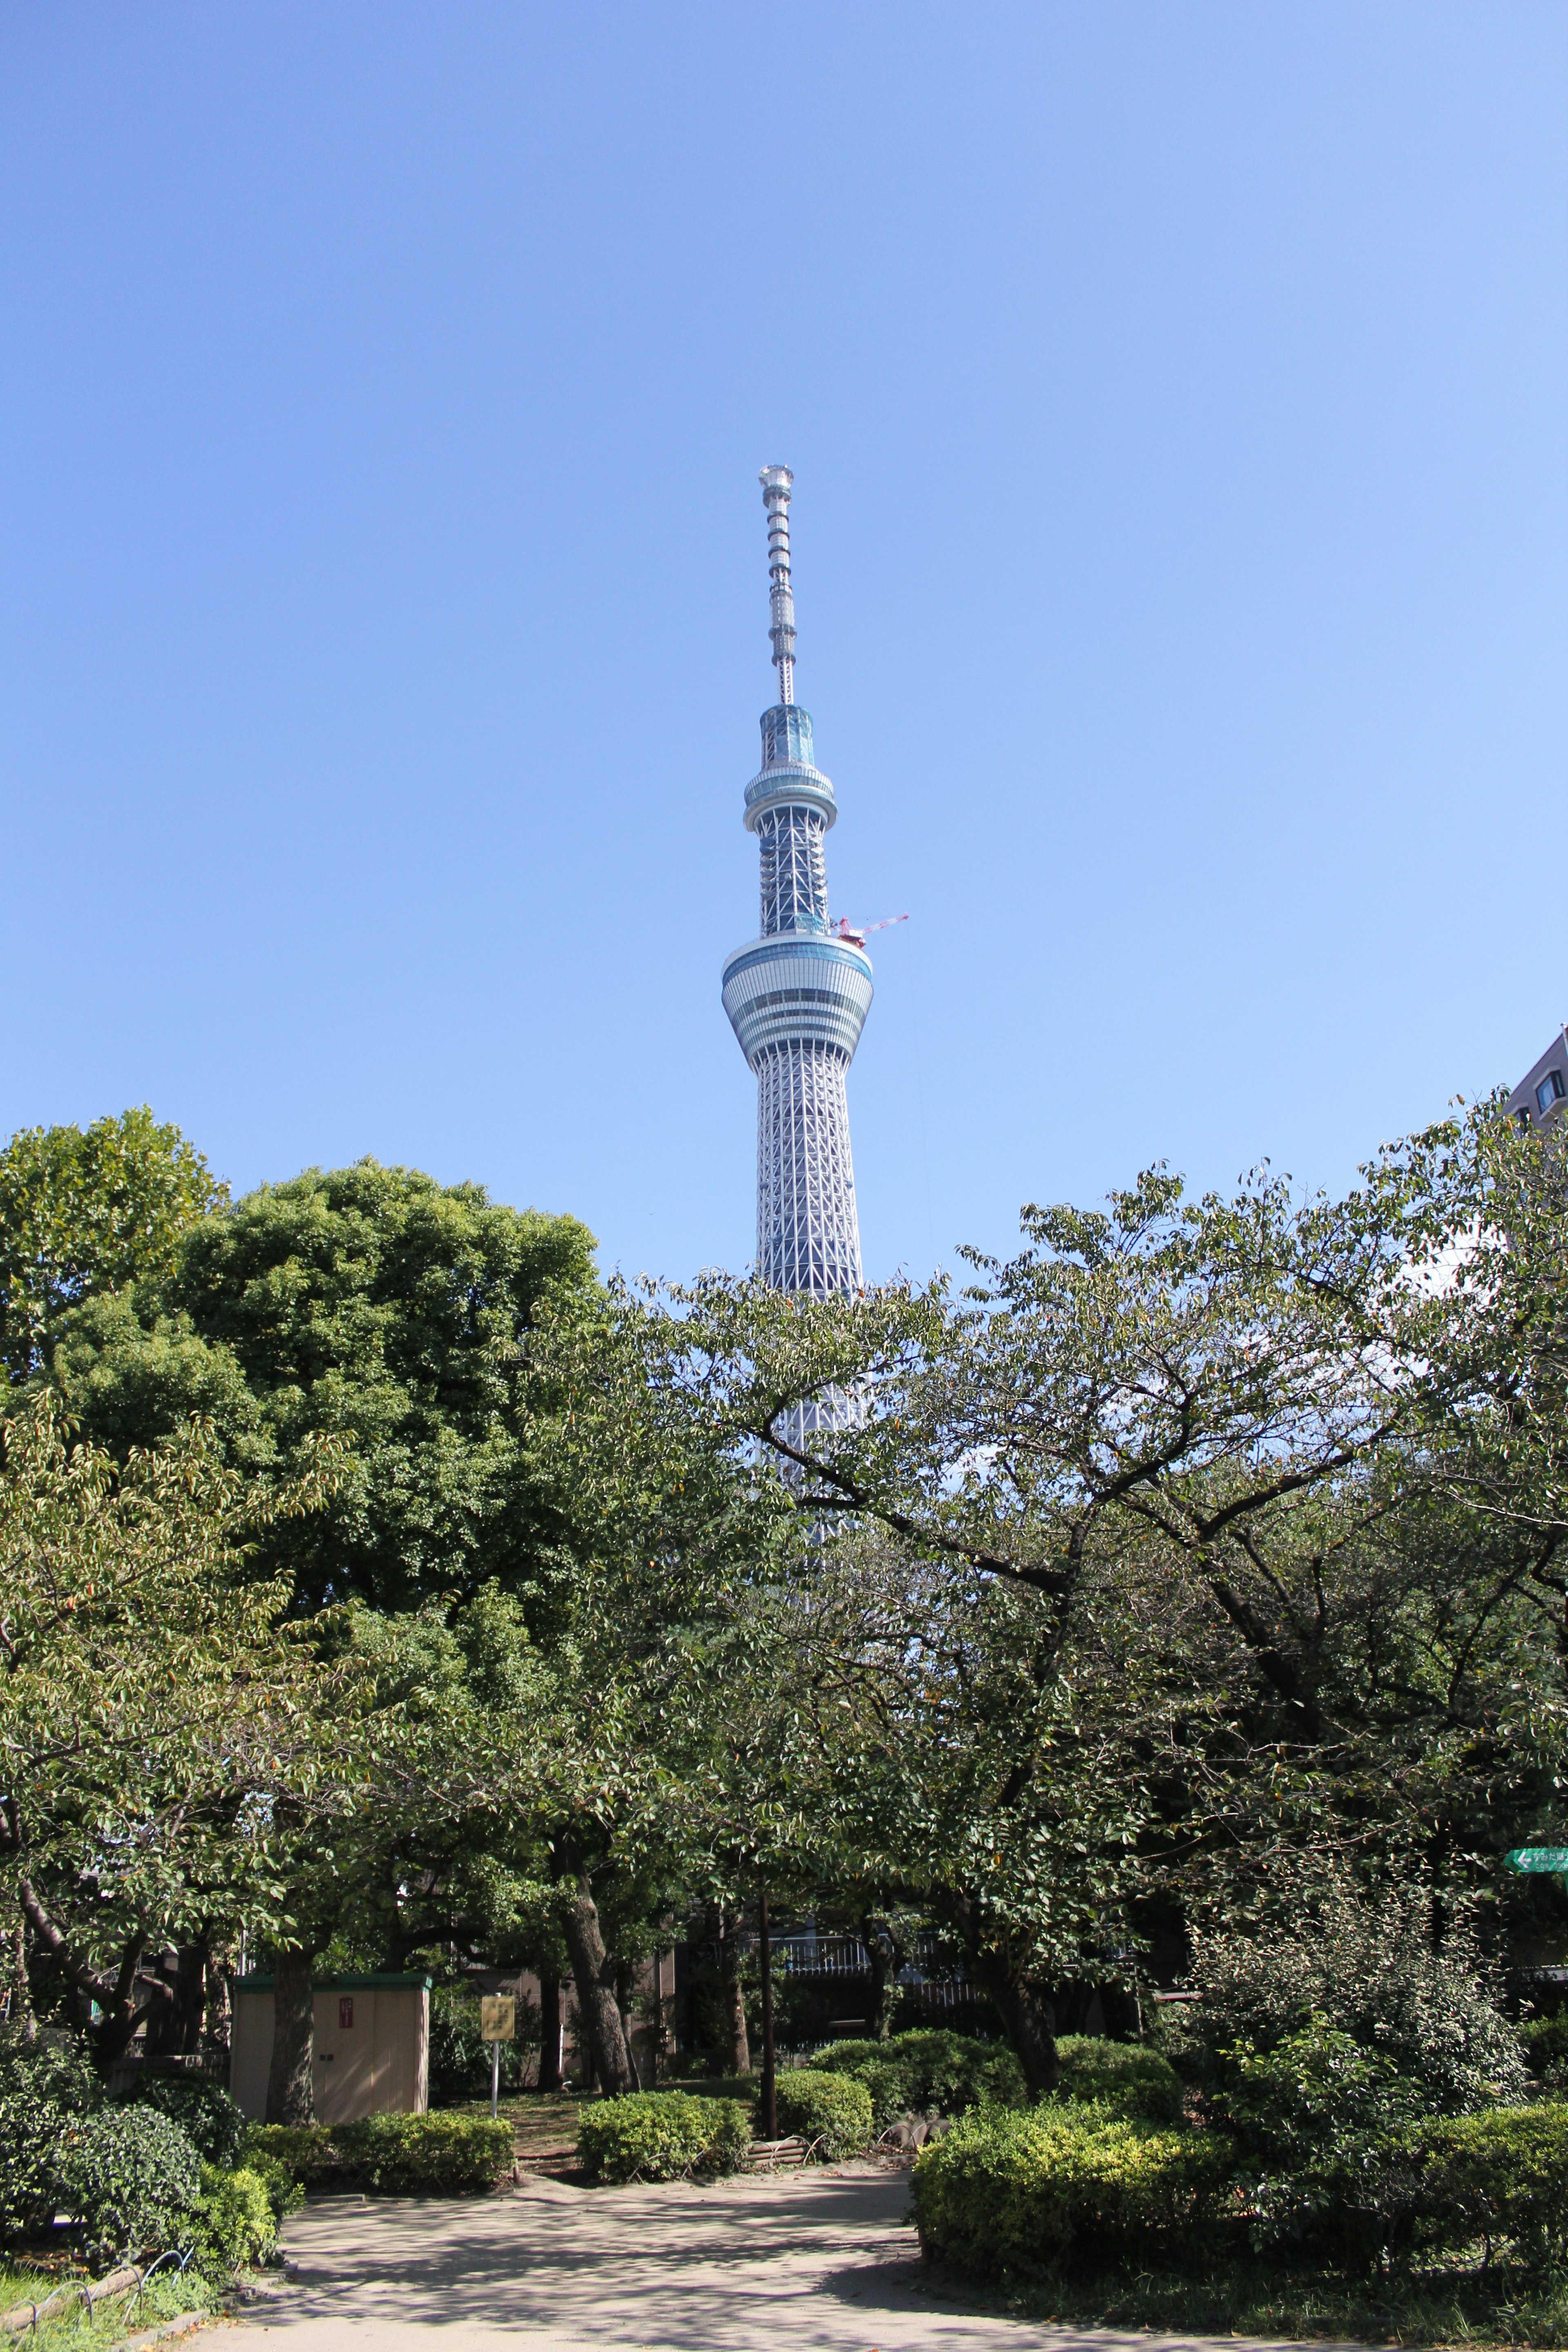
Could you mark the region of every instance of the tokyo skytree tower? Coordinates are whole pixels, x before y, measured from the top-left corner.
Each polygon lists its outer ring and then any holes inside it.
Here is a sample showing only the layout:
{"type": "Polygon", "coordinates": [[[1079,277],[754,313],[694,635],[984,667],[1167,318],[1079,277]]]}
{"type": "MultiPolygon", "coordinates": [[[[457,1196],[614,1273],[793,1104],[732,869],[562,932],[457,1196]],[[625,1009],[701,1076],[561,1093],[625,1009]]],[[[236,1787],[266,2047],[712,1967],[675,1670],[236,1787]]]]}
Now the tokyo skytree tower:
{"type": "Polygon", "coordinates": [[[837,817],[834,787],[814,763],[811,718],[794,699],[795,619],[791,583],[788,515],[793,477],[787,467],[768,467],[761,474],[769,541],[773,659],[778,672],[778,701],[762,716],[762,765],[744,794],[744,824],[758,838],[761,865],[761,935],[732,952],[723,965],[722,1003],[758,1084],[757,1266],[762,1278],[774,1288],[822,1297],[860,1289],[862,1268],[845,1082],[873,995],[871,961],[856,936],[829,930],[824,837],[837,817]]]}

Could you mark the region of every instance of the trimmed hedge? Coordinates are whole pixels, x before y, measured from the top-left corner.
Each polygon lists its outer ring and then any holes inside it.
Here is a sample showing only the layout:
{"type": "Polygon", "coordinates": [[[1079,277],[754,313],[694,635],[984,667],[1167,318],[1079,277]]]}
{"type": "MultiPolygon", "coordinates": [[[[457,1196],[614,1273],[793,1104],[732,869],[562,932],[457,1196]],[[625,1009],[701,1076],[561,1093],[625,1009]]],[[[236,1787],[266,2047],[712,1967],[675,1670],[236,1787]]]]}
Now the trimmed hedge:
{"type": "Polygon", "coordinates": [[[1255,2152],[1222,2130],[1163,2131],[1091,2105],[1048,2102],[1026,2114],[989,2107],[965,2117],[917,2158],[912,2187],[921,2249],[972,2274],[1062,2272],[1136,2259],[1142,2266],[1208,2263],[1226,2236],[1245,2231],[1259,2250],[1312,2239],[1333,2269],[1363,2269],[1372,2258],[1410,2251],[1489,2260],[1506,2248],[1524,2272],[1553,2276],[1568,2260],[1568,2105],[1553,2102],[1435,2121],[1344,2147],[1301,2149],[1300,2163],[1258,2175],[1255,2152]]]}
{"type": "Polygon", "coordinates": [[[1455,2249],[1479,2239],[1484,2241],[1489,2257],[1500,2239],[1511,2242],[1517,2259],[1531,2270],[1550,2273],[1560,2269],[1568,2252],[1568,2106],[1552,2100],[1537,2105],[1445,2120],[1426,2129],[1418,2142],[1420,2170],[1417,2234],[1455,2249]]]}
{"type": "Polygon", "coordinates": [[[1055,2096],[1077,2102],[1091,2102],[1125,2118],[1154,2124],[1178,2125],[1183,2121],[1184,2093],[1181,2080],[1166,2058],[1142,2044],[1116,2042],[1100,2037],[1062,2036],[1056,2042],[1063,2074],[1055,2096]]]}
{"type": "Polygon", "coordinates": [[[752,2140],[751,2127],[742,2106],[735,2100],[705,2098],[680,2092],[647,2092],[604,2100],[580,2114],[577,2153],[588,2179],[600,2185],[667,2180],[694,2175],[711,2177],[736,2172],[752,2140]]]}
{"type": "Polygon", "coordinates": [[[300,2126],[252,2124],[242,2145],[241,2162],[250,2167],[261,2158],[280,2168],[301,2189],[311,2188],[340,2168],[330,2127],[314,2124],[300,2126]]]}
{"type": "Polygon", "coordinates": [[[871,2096],[874,2127],[879,2132],[897,2116],[938,2111],[952,2116],[982,2104],[1023,2105],[1027,2095],[1020,2064],[1008,2045],[984,2042],[944,2029],[917,2029],[885,2041],[852,2040],[828,2045],[816,2053],[812,2063],[816,2071],[848,2074],[863,2083],[871,2096]]]}
{"type": "Polygon", "coordinates": [[[820,2152],[830,2161],[864,2152],[873,2130],[873,2101],[867,2085],[851,2074],[817,2070],[795,2070],[778,2076],[776,2084],[776,2114],[781,2135],[799,2137],[809,2144],[821,2143],[820,2152]]]}
{"type": "Polygon", "coordinates": [[[262,2157],[279,2166],[303,2189],[330,2182],[335,2187],[366,2189],[384,2194],[455,2196],[486,2194],[510,2168],[514,2150],[511,2126],[500,2119],[448,2113],[372,2116],[341,2126],[254,2126],[245,2140],[245,2158],[262,2157]]]}
{"type": "Polygon", "coordinates": [[[969,2273],[988,2276],[1004,2270],[1039,2273],[1134,2254],[1144,2267],[1153,2259],[1175,2259],[1201,2233],[1210,2237],[1225,2196],[1233,2152],[1218,2134],[1160,2131],[1086,2105],[1046,2104],[1025,2113],[990,2107],[963,2117],[944,2137],[925,2147],[917,2158],[911,2182],[921,2251],[969,2273]]]}

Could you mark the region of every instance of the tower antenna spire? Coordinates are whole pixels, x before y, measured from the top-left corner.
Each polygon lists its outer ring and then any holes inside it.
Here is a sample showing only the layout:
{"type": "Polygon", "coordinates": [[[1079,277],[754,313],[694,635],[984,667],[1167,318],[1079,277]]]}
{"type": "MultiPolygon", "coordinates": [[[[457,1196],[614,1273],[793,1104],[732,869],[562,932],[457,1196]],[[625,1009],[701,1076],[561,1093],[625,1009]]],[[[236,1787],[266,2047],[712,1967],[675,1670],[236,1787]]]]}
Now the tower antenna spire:
{"type": "Polygon", "coordinates": [[[793,472],[785,466],[771,466],[762,468],[760,478],[768,521],[772,658],[779,672],[779,704],[787,707],[793,705],[795,629],[791,576],[788,510],[793,487],[793,472]]]}
{"type": "MultiPolygon", "coordinates": [[[[833,783],[816,764],[811,715],[795,700],[795,635],[788,522],[793,475],[785,466],[768,466],[760,474],[769,535],[773,657],[778,671],[778,700],[761,715],[762,766],[744,790],[744,822],[759,847],[760,922],[759,932],[725,960],[722,1003],[758,1084],[757,1264],[760,1279],[772,1289],[822,1297],[853,1296],[864,1286],[846,1082],[873,998],[873,975],[864,933],[847,926],[830,929],[825,840],[838,814],[833,783]]],[[[843,1427],[861,1409],[849,1396],[832,1390],[791,1408],[796,1433],[843,1427]]]]}

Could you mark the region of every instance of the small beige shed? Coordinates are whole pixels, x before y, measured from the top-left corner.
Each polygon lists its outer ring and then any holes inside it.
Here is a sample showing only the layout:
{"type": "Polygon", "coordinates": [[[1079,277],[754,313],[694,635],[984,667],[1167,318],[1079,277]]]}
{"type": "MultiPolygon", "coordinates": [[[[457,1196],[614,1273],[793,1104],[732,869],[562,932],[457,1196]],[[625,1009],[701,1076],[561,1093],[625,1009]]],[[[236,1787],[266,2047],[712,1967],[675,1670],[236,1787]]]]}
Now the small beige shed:
{"type": "MultiPolygon", "coordinates": [[[[429,1977],[420,1975],[371,1974],[317,1979],[314,1986],[314,2110],[318,2121],[328,2124],[347,2122],[370,2114],[425,2112],[428,2105],[429,1977]]],[[[273,1979],[268,1973],[232,1979],[231,2093],[247,2119],[264,2120],[273,2040],[273,1979]]]]}

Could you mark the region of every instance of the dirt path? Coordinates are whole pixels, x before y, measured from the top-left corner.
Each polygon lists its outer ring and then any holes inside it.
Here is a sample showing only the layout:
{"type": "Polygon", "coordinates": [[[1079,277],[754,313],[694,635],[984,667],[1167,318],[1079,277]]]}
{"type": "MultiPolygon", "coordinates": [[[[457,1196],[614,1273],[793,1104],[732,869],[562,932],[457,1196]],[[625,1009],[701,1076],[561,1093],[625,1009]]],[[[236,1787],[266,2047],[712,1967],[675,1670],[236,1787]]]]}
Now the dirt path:
{"type": "Polygon", "coordinates": [[[900,2225],[909,2200],[906,2177],[848,2166],[840,2170],[742,2179],[704,2189],[680,2185],[585,2192],[545,2179],[525,2180],[517,2191],[484,2202],[333,2200],[314,2206],[287,2225],[286,2248],[299,2280],[247,2321],[249,2329],[279,2336],[277,2352],[579,2352],[599,2347],[657,2352],[955,2352],[1082,2344],[1108,2352],[1172,2352],[1192,2339],[1079,2333],[975,2312],[922,2283],[911,2231],[900,2225]]]}

